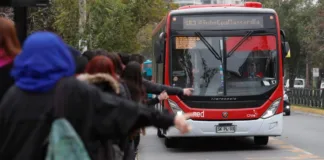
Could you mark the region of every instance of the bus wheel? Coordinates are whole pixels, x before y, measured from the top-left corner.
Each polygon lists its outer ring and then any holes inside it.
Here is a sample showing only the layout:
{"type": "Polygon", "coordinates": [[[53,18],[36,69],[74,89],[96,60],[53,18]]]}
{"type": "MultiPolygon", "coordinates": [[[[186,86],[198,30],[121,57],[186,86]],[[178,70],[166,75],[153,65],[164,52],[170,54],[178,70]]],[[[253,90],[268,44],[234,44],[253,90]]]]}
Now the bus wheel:
{"type": "Polygon", "coordinates": [[[290,111],[288,111],[284,114],[286,114],[286,116],[290,116],[291,112],[290,114],[290,111]]]}
{"type": "Polygon", "coordinates": [[[160,138],[164,138],[165,137],[162,133],[161,129],[157,129],[157,136],[160,138]]]}
{"type": "Polygon", "coordinates": [[[168,148],[175,148],[177,144],[177,139],[175,138],[165,138],[165,146],[168,148]]]}
{"type": "Polygon", "coordinates": [[[254,143],[257,145],[267,145],[269,140],[269,137],[267,136],[255,136],[254,139],[254,143]]]}

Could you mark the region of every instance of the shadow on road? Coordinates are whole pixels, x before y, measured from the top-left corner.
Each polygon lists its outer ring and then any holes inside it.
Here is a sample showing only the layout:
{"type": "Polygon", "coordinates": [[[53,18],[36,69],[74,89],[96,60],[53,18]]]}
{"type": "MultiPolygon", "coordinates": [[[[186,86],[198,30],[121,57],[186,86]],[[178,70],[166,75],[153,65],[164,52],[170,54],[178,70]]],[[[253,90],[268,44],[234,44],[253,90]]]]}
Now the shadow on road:
{"type": "MultiPolygon", "coordinates": [[[[245,137],[237,138],[227,138],[223,137],[221,138],[191,138],[179,139],[179,142],[175,148],[169,149],[167,149],[171,152],[204,152],[213,151],[211,152],[220,151],[243,151],[270,150],[274,150],[276,149],[268,145],[266,146],[259,146],[254,144],[253,142],[253,138],[243,138],[245,137]]],[[[162,138],[160,142],[164,144],[164,138],[162,138]]]]}

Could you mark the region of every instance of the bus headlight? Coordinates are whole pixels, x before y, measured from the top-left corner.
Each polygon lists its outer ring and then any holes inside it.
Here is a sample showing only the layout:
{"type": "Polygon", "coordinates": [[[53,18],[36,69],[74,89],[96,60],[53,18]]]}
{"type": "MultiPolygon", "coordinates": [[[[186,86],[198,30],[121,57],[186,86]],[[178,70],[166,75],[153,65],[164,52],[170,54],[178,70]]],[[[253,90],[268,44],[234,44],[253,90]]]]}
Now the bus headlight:
{"type": "Polygon", "coordinates": [[[280,104],[281,98],[280,98],[276,100],[275,100],[265,112],[262,116],[261,118],[265,119],[270,117],[274,115],[275,115],[276,112],[280,104]]]}
{"type": "Polygon", "coordinates": [[[178,115],[179,113],[180,115],[183,114],[183,112],[181,108],[173,101],[169,99],[168,98],[168,102],[173,112],[174,113],[178,115]]]}

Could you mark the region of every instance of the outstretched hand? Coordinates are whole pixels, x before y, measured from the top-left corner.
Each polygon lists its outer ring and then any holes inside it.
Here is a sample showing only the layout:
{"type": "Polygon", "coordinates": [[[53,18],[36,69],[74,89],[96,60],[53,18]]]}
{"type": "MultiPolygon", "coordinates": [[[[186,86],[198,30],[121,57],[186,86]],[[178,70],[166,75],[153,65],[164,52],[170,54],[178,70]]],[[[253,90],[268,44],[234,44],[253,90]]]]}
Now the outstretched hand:
{"type": "Polygon", "coordinates": [[[144,137],[146,135],[146,131],[145,128],[141,128],[140,131],[140,132],[144,137]]]}
{"type": "Polygon", "coordinates": [[[193,91],[195,90],[192,88],[184,88],[183,90],[183,94],[187,96],[191,96],[193,91]]]}
{"type": "Polygon", "coordinates": [[[162,91],[164,92],[161,92],[159,96],[158,97],[158,98],[160,101],[168,99],[169,97],[166,91],[162,91]]]}
{"type": "Polygon", "coordinates": [[[185,134],[189,132],[191,130],[191,126],[188,124],[186,120],[193,116],[193,114],[191,113],[186,113],[182,115],[176,115],[175,119],[174,120],[175,127],[182,133],[180,134],[185,134]]]}

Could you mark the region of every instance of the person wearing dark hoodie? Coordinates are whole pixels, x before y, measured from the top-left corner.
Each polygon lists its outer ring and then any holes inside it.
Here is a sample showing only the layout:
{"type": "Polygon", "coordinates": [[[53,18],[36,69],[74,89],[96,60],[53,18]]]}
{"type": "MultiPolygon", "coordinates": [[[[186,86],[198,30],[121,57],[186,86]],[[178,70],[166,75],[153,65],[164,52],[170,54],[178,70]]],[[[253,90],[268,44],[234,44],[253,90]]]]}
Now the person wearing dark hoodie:
{"type": "Polygon", "coordinates": [[[21,49],[19,41],[17,36],[15,27],[14,22],[10,20],[3,17],[0,17],[0,103],[3,96],[9,88],[13,85],[14,81],[12,77],[10,75],[10,70],[11,70],[14,57],[20,53],[21,49]]]}
{"type": "Polygon", "coordinates": [[[53,111],[54,107],[53,101],[61,105],[64,110],[63,117],[69,121],[79,135],[92,159],[96,160],[97,150],[89,147],[92,142],[102,139],[116,139],[127,136],[135,130],[151,125],[161,128],[167,128],[174,125],[182,133],[189,133],[190,127],[185,121],[193,114],[177,115],[164,114],[147,108],[146,106],[126,100],[114,95],[102,92],[97,88],[84,82],[78,80],[74,77],[75,71],[75,63],[65,43],[55,34],[48,32],[35,32],[27,38],[24,44],[22,52],[15,58],[12,71],[15,83],[7,92],[4,96],[0,104],[0,159],[7,160],[43,160],[46,153],[46,145],[43,145],[50,131],[51,124],[55,118],[58,118],[53,111]],[[38,127],[41,133],[35,133],[38,127]]]}

